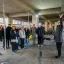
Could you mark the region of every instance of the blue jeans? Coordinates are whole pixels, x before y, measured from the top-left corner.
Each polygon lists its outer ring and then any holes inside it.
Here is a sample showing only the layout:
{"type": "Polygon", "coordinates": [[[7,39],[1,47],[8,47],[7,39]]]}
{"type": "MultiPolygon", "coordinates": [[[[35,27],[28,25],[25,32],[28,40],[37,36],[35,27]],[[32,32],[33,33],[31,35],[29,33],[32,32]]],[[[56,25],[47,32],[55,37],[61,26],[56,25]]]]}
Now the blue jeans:
{"type": "Polygon", "coordinates": [[[29,38],[25,38],[25,42],[24,45],[25,47],[29,47],[29,38]]]}
{"type": "Polygon", "coordinates": [[[18,50],[18,43],[16,43],[16,50],[18,50]]]}

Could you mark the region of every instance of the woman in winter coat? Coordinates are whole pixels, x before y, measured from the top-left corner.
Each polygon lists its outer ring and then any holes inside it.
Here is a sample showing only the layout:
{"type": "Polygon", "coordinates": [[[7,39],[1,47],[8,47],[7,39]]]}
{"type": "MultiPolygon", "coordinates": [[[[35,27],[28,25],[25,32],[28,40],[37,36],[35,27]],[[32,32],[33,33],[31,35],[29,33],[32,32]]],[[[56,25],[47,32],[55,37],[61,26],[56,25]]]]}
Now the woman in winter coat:
{"type": "Polygon", "coordinates": [[[28,28],[25,28],[25,36],[26,34],[25,42],[25,46],[28,47],[29,45],[29,38],[30,32],[28,28]]]}
{"type": "Polygon", "coordinates": [[[16,52],[15,51],[17,50],[16,45],[16,44],[18,41],[17,40],[17,36],[16,32],[15,27],[13,27],[10,34],[11,34],[11,39],[12,51],[16,52]]]}
{"type": "Polygon", "coordinates": [[[19,32],[20,39],[21,43],[20,44],[21,49],[24,48],[24,41],[26,36],[25,33],[24,27],[21,27],[20,31],[19,32]]]}

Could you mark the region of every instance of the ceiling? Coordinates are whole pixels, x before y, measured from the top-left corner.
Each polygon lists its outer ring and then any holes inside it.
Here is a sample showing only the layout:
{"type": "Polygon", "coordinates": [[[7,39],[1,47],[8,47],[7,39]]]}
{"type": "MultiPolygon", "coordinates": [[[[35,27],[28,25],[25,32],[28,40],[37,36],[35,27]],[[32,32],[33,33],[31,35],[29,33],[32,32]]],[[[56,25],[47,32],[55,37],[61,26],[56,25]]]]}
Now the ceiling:
{"type": "Polygon", "coordinates": [[[61,6],[61,0],[20,0],[27,4],[31,7],[35,9],[36,10],[47,9],[52,8],[56,8],[61,6]]]}
{"type": "MultiPolygon", "coordinates": [[[[20,7],[20,6],[16,4],[13,0],[4,0],[5,2],[5,6],[4,6],[5,8],[5,12],[9,14],[12,13],[16,13],[20,12],[29,11],[27,9],[23,8],[23,6],[20,7]]],[[[2,5],[3,0],[0,0],[0,12],[2,12],[2,9],[3,5],[2,7],[3,3],[2,5]]]]}
{"type": "MultiPolygon", "coordinates": [[[[45,18],[45,20],[49,20],[55,22],[53,21],[57,21],[59,17],[58,18],[59,13],[61,10],[61,4],[62,6],[61,0],[4,0],[5,2],[5,7],[4,5],[5,9],[6,16],[8,16],[19,20],[23,19],[27,21],[28,19],[28,11],[31,15],[34,14],[36,12],[40,13],[40,17],[41,15],[40,19],[42,22],[45,18]],[[44,17],[44,18],[43,19],[43,17],[44,17]]],[[[2,7],[3,3],[2,5],[3,1],[3,0],[0,0],[0,16],[2,16],[3,6],[2,7]]],[[[31,22],[32,19],[32,16],[29,17],[31,22]]]]}
{"type": "Polygon", "coordinates": [[[59,19],[59,18],[58,14],[51,14],[47,15],[44,15],[44,17],[45,17],[49,20],[53,22],[60,20],[59,19]]]}

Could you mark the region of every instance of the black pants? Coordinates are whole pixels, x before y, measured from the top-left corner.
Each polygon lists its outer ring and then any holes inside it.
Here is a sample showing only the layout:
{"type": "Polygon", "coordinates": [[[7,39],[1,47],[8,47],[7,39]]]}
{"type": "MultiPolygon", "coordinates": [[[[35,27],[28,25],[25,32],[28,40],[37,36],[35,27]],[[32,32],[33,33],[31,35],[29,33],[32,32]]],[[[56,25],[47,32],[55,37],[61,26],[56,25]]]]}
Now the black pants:
{"type": "MultiPolygon", "coordinates": [[[[5,39],[3,39],[3,47],[5,50],[5,46],[7,49],[7,45],[6,47],[5,44],[5,39]]],[[[6,44],[7,44],[7,43],[6,42],[6,44]]]]}
{"type": "Polygon", "coordinates": [[[0,41],[2,41],[2,37],[0,35],[0,41]]]}
{"type": "Polygon", "coordinates": [[[3,38],[3,47],[5,50],[5,40],[3,38]]]}
{"type": "Polygon", "coordinates": [[[6,39],[6,48],[9,48],[10,46],[10,39],[6,39]]]}
{"type": "Polygon", "coordinates": [[[16,42],[11,42],[12,47],[12,51],[15,51],[16,49],[16,42]]]}
{"type": "Polygon", "coordinates": [[[21,49],[24,48],[24,38],[20,38],[21,43],[20,44],[21,49]]]}
{"type": "Polygon", "coordinates": [[[58,53],[59,58],[61,56],[61,52],[62,42],[57,42],[56,45],[58,53]]]}
{"type": "MultiPolygon", "coordinates": [[[[6,48],[9,48],[10,46],[11,39],[6,39],[6,48]]],[[[3,39],[3,48],[5,48],[5,39],[3,39]]]]}
{"type": "Polygon", "coordinates": [[[38,37],[38,43],[39,45],[43,44],[44,39],[42,38],[44,37],[38,37]]]}

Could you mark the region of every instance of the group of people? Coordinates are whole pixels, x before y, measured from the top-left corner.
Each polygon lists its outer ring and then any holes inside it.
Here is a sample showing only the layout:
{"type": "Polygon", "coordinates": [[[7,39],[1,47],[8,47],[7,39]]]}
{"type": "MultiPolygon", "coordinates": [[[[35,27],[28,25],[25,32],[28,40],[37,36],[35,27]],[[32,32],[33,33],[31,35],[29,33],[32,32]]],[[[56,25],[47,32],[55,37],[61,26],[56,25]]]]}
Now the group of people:
{"type": "Polygon", "coordinates": [[[16,50],[17,52],[19,45],[21,49],[24,48],[24,43],[26,43],[24,42],[29,43],[29,39],[30,31],[27,27],[25,29],[22,25],[22,27],[17,27],[13,26],[12,29],[9,25],[6,29],[6,48],[10,48],[10,44],[11,42],[12,50],[13,51],[15,52],[16,50]]]}
{"type": "Polygon", "coordinates": [[[42,44],[43,40],[42,37],[43,39],[44,33],[44,26],[43,28],[41,23],[40,22],[38,28],[35,27],[35,24],[33,24],[33,26],[29,28],[29,27],[24,28],[22,25],[22,27],[18,27],[14,26],[11,27],[10,23],[5,29],[6,35],[4,32],[4,27],[0,26],[0,41],[3,41],[3,47],[5,50],[5,40],[4,33],[6,37],[6,49],[9,49],[11,44],[12,50],[13,52],[17,51],[19,46],[20,46],[21,49],[25,47],[24,44],[28,44],[26,45],[29,46],[29,36],[32,35],[33,45],[35,45],[36,37],[36,33],[38,36],[38,44],[42,44]]]}

